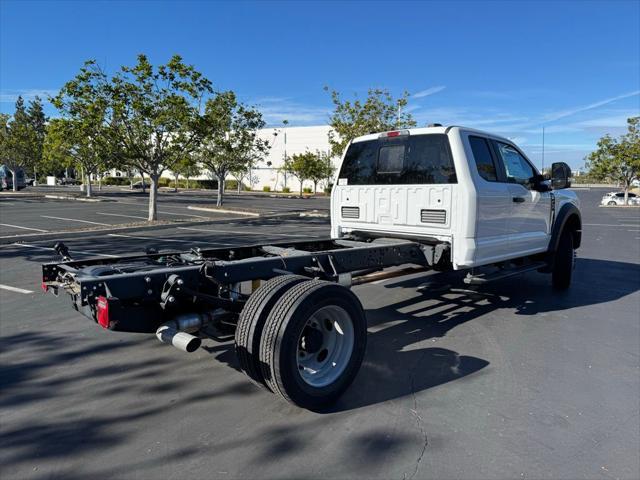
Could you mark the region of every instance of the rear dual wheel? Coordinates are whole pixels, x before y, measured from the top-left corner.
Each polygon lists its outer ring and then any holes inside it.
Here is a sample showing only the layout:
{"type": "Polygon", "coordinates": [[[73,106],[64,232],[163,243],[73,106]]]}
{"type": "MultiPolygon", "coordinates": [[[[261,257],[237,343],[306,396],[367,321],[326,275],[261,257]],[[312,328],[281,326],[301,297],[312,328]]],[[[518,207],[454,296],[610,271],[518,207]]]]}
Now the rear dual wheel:
{"type": "Polygon", "coordinates": [[[295,285],[308,280],[307,277],[292,275],[283,275],[271,279],[262,284],[248,299],[239,317],[235,334],[235,349],[241,368],[256,385],[263,387],[265,386],[259,363],[259,357],[260,341],[263,329],[269,313],[275,304],[281,297],[284,292],[295,285]]]}
{"type": "Polygon", "coordinates": [[[361,303],[349,289],[334,283],[315,280],[298,281],[289,283],[281,280],[288,286],[279,291],[279,297],[271,307],[263,323],[260,337],[258,358],[251,357],[255,362],[251,368],[259,368],[259,378],[272,391],[288,401],[304,408],[319,409],[332,403],[345,391],[355,378],[362,362],[366,347],[366,320],[361,303]]]}

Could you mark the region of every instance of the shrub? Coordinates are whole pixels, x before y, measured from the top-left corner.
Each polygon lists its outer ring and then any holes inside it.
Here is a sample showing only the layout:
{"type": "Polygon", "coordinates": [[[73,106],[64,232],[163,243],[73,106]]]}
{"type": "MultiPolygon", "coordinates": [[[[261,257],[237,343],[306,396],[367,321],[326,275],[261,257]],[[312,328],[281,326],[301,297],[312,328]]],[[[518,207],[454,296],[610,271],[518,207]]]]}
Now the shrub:
{"type": "Polygon", "coordinates": [[[271,192],[271,187],[269,186],[263,186],[263,192],[271,192]]]}
{"type": "Polygon", "coordinates": [[[103,186],[104,185],[126,186],[129,185],[129,179],[126,177],[103,177],[102,182],[103,186]]]}
{"type": "Polygon", "coordinates": [[[303,193],[308,193],[308,194],[312,193],[312,188],[308,187],[304,187],[306,188],[303,188],[303,193]]]}
{"type": "Polygon", "coordinates": [[[284,187],[282,190],[283,193],[290,193],[291,191],[292,190],[288,187],[284,187]]]}

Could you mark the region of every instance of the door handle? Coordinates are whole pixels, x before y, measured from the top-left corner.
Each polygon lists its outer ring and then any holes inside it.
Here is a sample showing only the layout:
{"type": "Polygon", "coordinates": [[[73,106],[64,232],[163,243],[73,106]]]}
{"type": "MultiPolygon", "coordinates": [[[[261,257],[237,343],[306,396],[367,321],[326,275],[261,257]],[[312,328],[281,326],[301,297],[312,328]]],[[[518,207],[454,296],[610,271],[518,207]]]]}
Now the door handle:
{"type": "Polygon", "coordinates": [[[523,197],[512,197],[513,202],[517,203],[521,203],[525,202],[525,198],[523,197]]]}

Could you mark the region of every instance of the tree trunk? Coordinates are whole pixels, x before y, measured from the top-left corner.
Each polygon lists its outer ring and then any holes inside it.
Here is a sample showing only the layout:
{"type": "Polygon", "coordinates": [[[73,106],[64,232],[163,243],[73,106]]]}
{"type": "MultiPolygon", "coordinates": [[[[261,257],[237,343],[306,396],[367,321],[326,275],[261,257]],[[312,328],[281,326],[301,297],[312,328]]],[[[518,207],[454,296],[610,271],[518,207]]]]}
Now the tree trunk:
{"type": "Polygon", "coordinates": [[[189,189],[189,176],[187,176],[186,179],[186,188],[189,189]]]}
{"type": "Polygon", "coordinates": [[[17,186],[16,171],[18,170],[10,170],[12,169],[8,170],[11,172],[12,176],[12,190],[15,192],[19,191],[18,190],[17,186]]]}
{"type": "Polygon", "coordinates": [[[98,189],[101,193],[102,189],[102,175],[98,174],[98,189]]]}
{"type": "Polygon", "coordinates": [[[300,183],[300,197],[302,197],[303,193],[303,180],[301,180],[300,183]]]}
{"type": "Polygon", "coordinates": [[[176,174],[175,177],[174,192],[178,193],[178,184],[179,174],[176,174]]]}
{"type": "Polygon", "coordinates": [[[242,186],[241,180],[237,180],[237,193],[240,194],[241,192],[241,184],[242,186]]]}
{"type": "Polygon", "coordinates": [[[318,194],[317,193],[317,185],[318,181],[314,181],[314,195],[318,194]]]}
{"type": "Polygon", "coordinates": [[[141,176],[141,184],[142,192],[145,193],[146,193],[146,188],[145,184],[144,173],[142,172],[140,172],[141,176]]]}
{"type": "Polygon", "coordinates": [[[218,178],[217,199],[216,206],[220,207],[223,203],[224,187],[224,176],[220,175],[216,178],[218,178]]]}
{"type": "Polygon", "coordinates": [[[92,187],[91,182],[90,173],[87,173],[85,178],[86,178],[86,195],[89,199],[92,195],[92,187]]]}
{"type": "Polygon", "coordinates": [[[157,221],[157,193],[159,174],[150,174],[150,187],[149,204],[149,208],[148,221],[157,221]]]}
{"type": "Polygon", "coordinates": [[[629,187],[630,187],[628,183],[625,183],[624,192],[624,205],[626,206],[628,205],[628,201],[629,187]]]}

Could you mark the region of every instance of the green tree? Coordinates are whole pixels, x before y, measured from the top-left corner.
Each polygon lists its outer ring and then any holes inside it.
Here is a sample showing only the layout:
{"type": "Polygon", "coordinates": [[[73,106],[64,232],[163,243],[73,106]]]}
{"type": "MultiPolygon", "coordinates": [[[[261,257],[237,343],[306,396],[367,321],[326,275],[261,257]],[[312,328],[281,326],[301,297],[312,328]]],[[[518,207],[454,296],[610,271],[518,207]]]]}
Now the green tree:
{"type": "Polygon", "coordinates": [[[234,92],[229,91],[220,93],[207,101],[204,114],[200,117],[199,128],[201,135],[201,141],[197,150],[197,160],[218,180],[217,201],[217,206],[221,206],[223,201],[225,178],[232,172],[247,170],[249,166],[265,155],[269,148],[269,143],[257,136],[258,130],[264,127],[265,123],[260,112],[253,107],[244,105],[238,101],[234,92]]]}
{"type": "Polygon", "coordinates": [[[178,182],[180,175],[187,179],[187,189],[188,187],[188,182],[190,177],[194,176],[199,175],[200,171],[198,166],[193,157],[189,155],[182,158],[175,162],[171,165],[170,170],[173,174],[174,178],[174,191],[177,192],[178,190],[178,182]]]}
{"type": "Polygon", "coordinates": [[[616,139],[607,134],[598,141],[598,148],[586,157],[590,176],[601,180],[605,179],[619,183],[623,186],[625,195],[624,200],[626,206],[628,202],[628,193],[633,182],[640,179],[640,117],[632,117],[627,120],[628,126],[628,132],[616,139]]]}
{"type": "Polygon", "coordinates": [[[43,157],[42,170],[44,173],[57,175],[61,170],[65,170],[73,166],[78,166],[66,145],[65,136],[61,133],[62,127],[57,124],[63,121],[60,119],[52,119],[49,124],[43,145],[43,157]]]}
{"type": "Polygon", "coordinates": [[[81,168],[88,198],[92,195],[91,178],[117,165],[117,159],[121,158],[117,151],[118,146],[111,136],[113,119],[110,99],[105,93],[103,78],[97,72],[85,67],[75,78],[64,85],[56,97],[51,99],[52,103],[61,113],[61,118],[51,122],[48,134],[47,148],[53,149],[46,154],[50,158],[71,158],[75,164],[81,168]]]}
{"type": "Polygon", "coordinates": [[[317,170],[318,158],[317,154],[313,152],[307,151],[300,154],[294,154],[286,159],[284,166],[284,169],[299,180],[300,184],[300,194],[302,197],[303,191],[303,185],[304,181],[312,179],[314,175],[314,170],[317,170]]]}
{"type": "Polygon", "coordinates": [[[315,158],[312,164],[312,167],[309,173],[309,179],[314,183],[314,194],[317,193],[317,184],[326,180],[328,186],[330,182],[330,179],[333,175],[335,169],[332,165],[330,155],[320,151],[315,151],[315,158]]]}
{"type": "MultiPolygon", "coordinates": [[[[192,66],[185,64],[180,56],[174,55],[167,64],[154,67],[144,55],[139,55],[136,64],[132,67],[123,66],[120,71],[109,80],[101,79],[110,97],[112,112],[112,135],[126,163],[150,178],[149,210],[148,219],[152,221],[157,219],[157,200],[158,182],[161,174],[193,151],[200,140],[197,125],[200,107],[206,96],[213,92],[211,82],[192,66]]],[[[86,65],[98,76],[104,76],[96,67],[95,61],[86,65]]]]}
{"type": "Polygon", "coordinates": [[[37,173],[43,162],[43,147],[46,134],[47,118],[44,112],[42,102],[40,98],[37,96],[31,101],[30,101],[27,113],[33,132],[33,137],[31,159],[29,163],[32,170],[33,170],[34,180],[37,180],[37,173]]]}
{"type": "MultiPolygon", "coordinates": [[[[377,132],[414,127],[416,123],[411,114],[404,110],[408,103],[409,93],[405,91],[400,98],[394,98],[387,89],[369,89],[367,97],[364,101],[357,99],[344,101],[338,91],[330,91],[334,109],[330,117],[330,123],[332,130],[328,133],[332,156],[341,157],[343,152],[350,141],[359,136],[377,132]]],[[[329,91],[329,87],[325,87],[325,91],[329,91]]]]}
{"type": "Polygon", "coordinates": [[[82,169],[87,198],[92,196],[92,190],[91,177],[96,175],[106,168],[108,159],[113,153],[111,144],[103,131],[105,127],[101,120],[101,116],[98,112],[95,117],[84,116],[80,119],[76,118],[60,118],[52,120],[49,126],[45,143],[47,151],[47,157],[64,165],[71,162],[82,169]]]}
{"type": "Polygon", "coordinates": [[[10,158],[10,135],[9,124],[11,117],[10,115],[0,113],[0,164],[8,165],[10,158]]]}
{"type": "Polygon", "coordinates": [[[16,180],[18,171],[27,167],[33,163],[34,159],[34,146],[37,141],[36,136],[25,107],[23,97],[18,97],[15,106],[15,111],[12,118],[7,121],[4,127],[5,131],[3,135],[3,162],[12,175],[13,181],[13,190],[17,191],[18,186],[16,180]]]}

